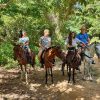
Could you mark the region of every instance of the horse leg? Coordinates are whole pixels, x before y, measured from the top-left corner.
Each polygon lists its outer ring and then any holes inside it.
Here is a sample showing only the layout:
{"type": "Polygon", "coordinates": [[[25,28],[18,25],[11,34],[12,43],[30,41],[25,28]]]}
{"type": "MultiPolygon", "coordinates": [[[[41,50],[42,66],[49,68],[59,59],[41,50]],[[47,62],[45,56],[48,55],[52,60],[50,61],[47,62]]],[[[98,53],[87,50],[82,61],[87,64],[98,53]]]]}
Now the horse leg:
{"type": "Polygon", "coordinates": [[[84,60],[84,70],[83,79],[86,80],[86,64],[84,60]]]}
{"type": "Polygon", "coordinates": [[[28,83],[28,75],[26,65],[24,66],[25,68],[25,79],[27,85],[28,83]]]}
{"type": "Polygon", "coordinates": [[[52,66],[51,68],[51,79],[53,85],[53,77],[52,66]]]}
{"type": "Polygon", "coordinates": [[[69,83],[70,82],[71,72],[71,66],[69,66],[68,77],[69,77],[68,82],[69,83]]]}
{"type": "Polygon", "coordinates": [[[73,83],[75,83],[75,68],[73,68],[73,83]]]}
{"type": "Polygon", "coordinates": [[[69,67],[67,64],[67,72],[68,74],[69,67]]]}
{"type": "Polygon", "coordinates": [[[45,76],[46,81],[44,82],[47,84],[48,75],[47,71],[47,67],[46,69],[45,76]]]}
{"type": "Polygon", "coordinates": [[[24,66],[20,65],[21,71],[21,80],[23,80],[24,72],[23,67],[24,66]]]}
{"type": "Polygon", "coordinates": [[[31,63],[33,70],[35,67],[34,68],[35,64],[35,57],[31,57],[32,59],[32,65],[31,63]]]}
{"type": "Polygon", "coordinates": [[[93,75],[92,72],[92,66],[90,64],[89,71],[89,80],[92,81],[93,80],[92,75],[93,75]]]}
{"type": "Polygon", "coordinates": [[[65,65],[65,63],[62,63],[62,75],[64,76],[65,75],[64,71],[65,65]]]}

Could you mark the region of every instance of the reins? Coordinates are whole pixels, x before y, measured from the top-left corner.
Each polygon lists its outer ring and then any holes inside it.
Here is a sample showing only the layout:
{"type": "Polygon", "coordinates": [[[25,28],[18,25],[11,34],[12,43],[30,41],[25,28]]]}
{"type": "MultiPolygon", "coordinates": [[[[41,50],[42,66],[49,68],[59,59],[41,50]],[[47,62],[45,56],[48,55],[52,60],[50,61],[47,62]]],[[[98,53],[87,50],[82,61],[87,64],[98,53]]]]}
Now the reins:
{"type": "Polygon", "coordinates": [[[84,53],[83,52],[84,56],[85,56],[89,58],[94,58],[87,55],[84,53]]]}

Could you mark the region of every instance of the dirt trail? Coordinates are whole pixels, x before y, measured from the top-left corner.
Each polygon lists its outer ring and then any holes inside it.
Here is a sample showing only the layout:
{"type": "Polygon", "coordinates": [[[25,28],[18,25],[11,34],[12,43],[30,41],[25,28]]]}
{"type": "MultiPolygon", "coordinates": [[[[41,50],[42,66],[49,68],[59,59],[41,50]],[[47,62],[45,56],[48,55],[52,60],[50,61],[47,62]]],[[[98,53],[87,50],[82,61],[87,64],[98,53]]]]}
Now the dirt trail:
{"type": "Polygon", "coordinates": [[[55,67],[53,72],[54,74],[54,84],[51,84],[50,80],[48,83],[50,84],[46,85],[44,83],[44,70],[40,69],[38,69],[34,72],[31,72],[29,75],[29,85],[25,85],[25,83],[20,80],[19,72],[20,70],[18,68],[14,69],[7,70],[1,67],[0,68],[0,100],[100,100],[100,62],[98,63],[96,58],[96,65],[94,65],[94,81],[92,82],[82,80],[82,74],[79,74],[79,72],[76,76],[76,85],[70,84],[67,83],[67,76],[62,76],[61,73],[60,68],[55,67]]]}

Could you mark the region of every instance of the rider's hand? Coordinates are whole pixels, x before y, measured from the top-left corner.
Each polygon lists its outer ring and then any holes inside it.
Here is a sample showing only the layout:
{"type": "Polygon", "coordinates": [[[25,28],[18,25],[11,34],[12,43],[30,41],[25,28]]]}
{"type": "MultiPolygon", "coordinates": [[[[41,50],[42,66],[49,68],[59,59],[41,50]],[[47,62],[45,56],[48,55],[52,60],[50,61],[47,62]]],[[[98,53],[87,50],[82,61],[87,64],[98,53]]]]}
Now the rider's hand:
{"type": "Polygon", "coordinates": [[[82,47],[85,47],[85,44],[82,43],[82,47]]]}

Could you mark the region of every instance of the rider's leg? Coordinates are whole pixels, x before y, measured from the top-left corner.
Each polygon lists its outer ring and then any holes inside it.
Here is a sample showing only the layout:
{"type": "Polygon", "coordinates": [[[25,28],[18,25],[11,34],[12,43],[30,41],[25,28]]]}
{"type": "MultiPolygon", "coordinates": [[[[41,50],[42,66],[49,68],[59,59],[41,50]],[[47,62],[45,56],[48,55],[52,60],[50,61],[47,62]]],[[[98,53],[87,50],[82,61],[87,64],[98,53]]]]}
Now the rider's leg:
{"type": "Polygon", "coordinates": [[[41,64],[41,68],[45,67],[43,65],[42,57],[43,53],[42,55],[43,51],[43,49],[40,49],[38,54],[38,58],[41,64]]]}

